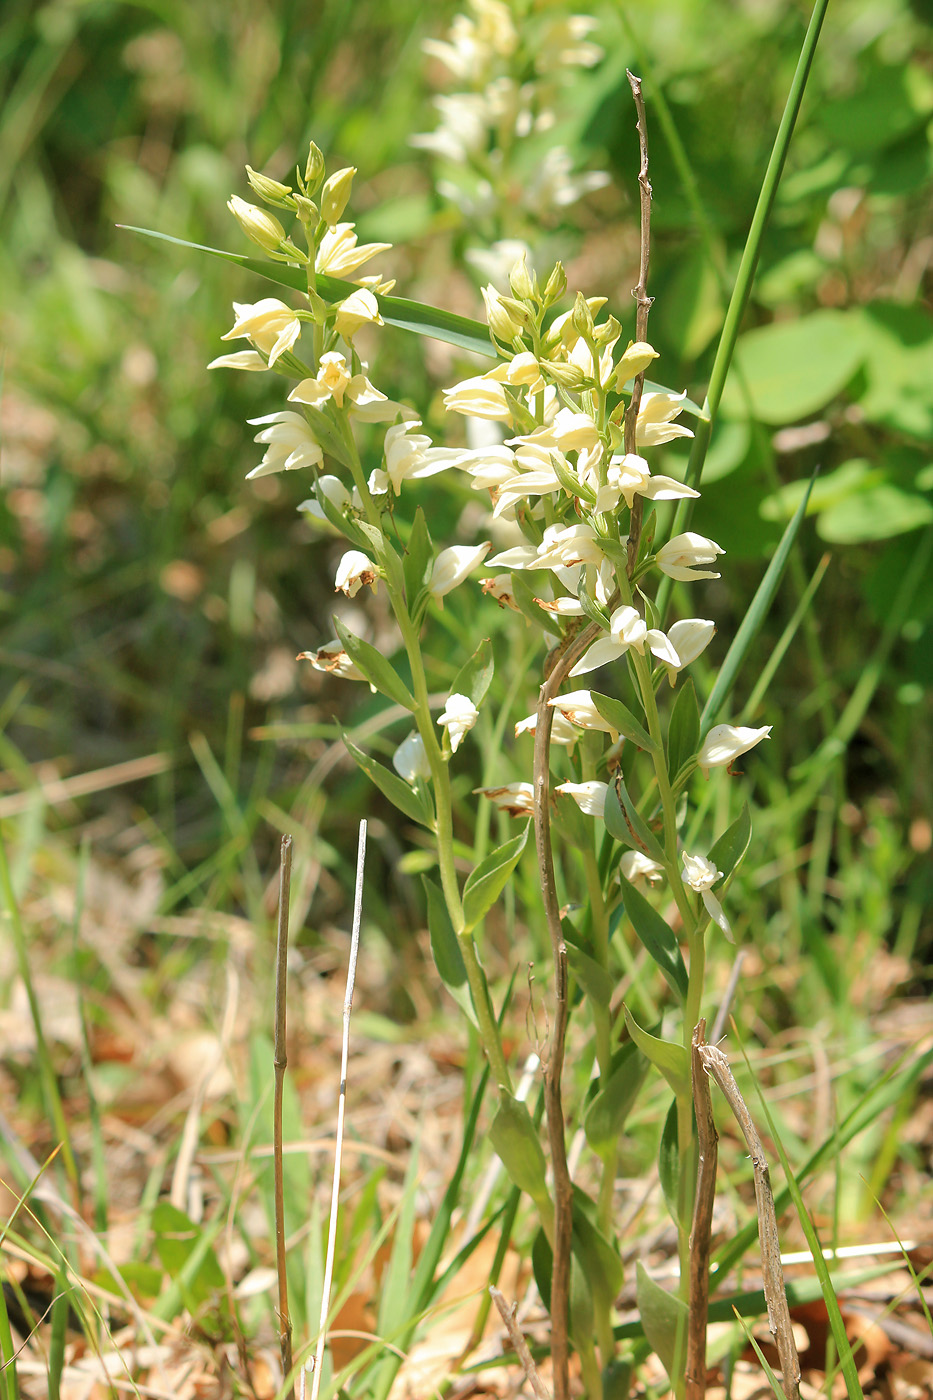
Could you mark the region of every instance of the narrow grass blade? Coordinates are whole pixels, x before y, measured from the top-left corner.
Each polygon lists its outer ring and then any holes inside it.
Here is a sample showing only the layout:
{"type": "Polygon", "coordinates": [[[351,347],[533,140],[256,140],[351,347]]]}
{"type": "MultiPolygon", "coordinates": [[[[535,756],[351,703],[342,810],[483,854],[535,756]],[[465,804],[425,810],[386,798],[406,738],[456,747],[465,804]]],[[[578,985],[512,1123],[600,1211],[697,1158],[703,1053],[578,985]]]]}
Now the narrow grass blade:
{"type": "Polygon", "coordinates": [[[783,660],[804,618],[828,568],[831,556],[827,553],[822,558],[807,586],[758,679],[740,717],[740,723],[747,723],[750,716],[755,713],[767,694],[772,680],[783,660]]]}
{"type": "Polygon", "coordinates": [[[701,735],[705,735],[716,721],[730,695],[747,654],[767,615],[782,578],[792,548],[806,511],[806,507],[817,473],[814,472],[798,508],[788,525],[721,666],[716,682],[701,715],[701,735]]]}
{"type": "MultiPolygon", "coordinates": [[[[481,323],[410,299],[392,296],[376,295],[380,313],[385,322],[398,328],[445,342],[467,351],[492,359],[495,355],[487,327],[481,323]]],[[[236,264],[282,286],[305,292],[307,287],[306,275],[301,269],[261,260],[195,243],[156,231],[125,225],[117,225],[121,229],[211,255],[236,264]]],[[[320,274],[316,277],[316,289],[325,301],[333,305],[359,290],[354,283],[320,274]]]]}
{"type": "Polygon", "coordinates": [[[88,1110],[91,1135],[91,1160],[93,1165],[94,1215],[95,1228],[102,1234],[108,1230],[108,1203],[109,1199],[107,1159],[104,1144],[99,1105],[96,1097],[94,1071],[88,1035],[88,1026],[83,989],[84,981],[81,972],[78,953],[81,921],[84,905],[84,896],[90,851],[89,843],[85,840],[82,844],[78,865],[75,895],[75,908],[72,929],[72,957],[73,979],[76,991],[81,1037],[80,1048],[84,1085],[88,1099],[88,1110]]]}

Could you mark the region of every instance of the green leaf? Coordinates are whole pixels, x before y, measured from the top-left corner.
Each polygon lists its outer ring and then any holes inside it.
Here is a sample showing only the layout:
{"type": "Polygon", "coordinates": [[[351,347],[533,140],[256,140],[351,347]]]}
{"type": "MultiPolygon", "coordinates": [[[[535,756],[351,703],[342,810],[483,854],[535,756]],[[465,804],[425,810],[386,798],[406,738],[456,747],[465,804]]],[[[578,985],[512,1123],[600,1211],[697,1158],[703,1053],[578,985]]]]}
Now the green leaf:
{"type": "Polygon", "coordinates": [[[682,955],[674,932],[658,912],[632,883],[620,874],[624,909],[640,941],[659,967],[681,1003],[687,998],[688,978],[682,955]]]}
{"type": "Polygon", "coordinates": [[[343,739],[348,752],[360,768],[389,800],[402,812],[411,819],[433,830],[434,826],[434,817],[426,802],[413,787],[392,771],[358,749],[344,734],[343,739]]]}
{"type": "Polygon", "coordinates": [[[339,618],[334,618],[335,626],[338,636],[350,658],[367,680],[385,696],[409,711],[414,711],[416,707],[415,700],[386,657],[369,643],[353,634],[339,618]]]}
{"type": "Polygon", "coordinates": [[[635,1021],[627,1007],[623,1002],[623,1012],[630,1035],[644,1055],[663,1075],[677,1096],[683,1096],[690,1092],[690,1055],[682,1044],[664,1041],[643,1030],[635,1021]]]}
{"type": "Polygon", "coordinates": [[[914,492],[906,491],[891,483],[881,483],[839,502],[821,514],[817,522],[817,534],[826,542],[845,545],[889,538],[928,525],[933,518],[933,505],[924,497],[914,492]]]}
{"type": "Polygon", "coordinates": [[[370,548],[370,542],[351,515],[342,513],[323,491],[316,498],[327,521],[357,548],[365,552],[370,548]]]}
{"type": "Polygon", "coordinates": [[[454,931],[442,892],[428,877],[422,875],[427,903],[428,923],[435,966],[446,988],[461,1009],[474,1025],[478,1025],[461,950],[454,931]]]}
{"type": "Polygon", "coordinates": [[[423,509],[419,506],[416,511],[415,519],[410,533],[403,560],[403,570],[408,611],[411,618],[415,620],[430,574],[434,558],[434,552],[423,509]]]}
{"type": "Polygon", "coordinates": [[[699,708],[693,681],[689,678],[679,690],[670,718],[667,743],[667,760],[669,776],[673,782],[682,768],[699,750],[700,719],[699,708]]]}
{"type": "Polygon", "coordinates": [[[544,1201],[550,1209],[546,1183],[546,1163],[540,1140],[526,1105],[500,1087],[498,1108],[489,1131],[492,1146],[502,1161],[511,1180],[519,1189],[525,1192],[539,1205],[544,1201]]]}
{"type": "Polygon", "coordinates": [[[744,858],[750,845],[752,830],[749,808],[746,802],[739,816],[715,842],[709,853],[709,858],[724,877],[715,884],[714,889],[718,891],[724,889],[744,858]]]}
{"type": "Polygon", "coordinates": [[[701,715],[701,734],[705,734],[716,722],[731,692],[748,652],[770,609],[806,511],[809,495],[817,476],[816,470],[793,518],[788,524],[762,580],[723,661],[718,677],[701,715]]]}
{"type": "Polygon", "coordinates": [[[224,1275],[216,1255],[201,1226],[194,1223],[184,1212],[167,1201],[159,1201],[153,1209],[152,1220],[156,1251],[165,1271],[173,1281],[181,1282],[186,1305],[203,1303],[211,1294],[224,1287],[224,1275]]]}
{"type": "Polygon", "coordinates": [[[642,750],[653,753],[658,752],[658,746],[632,713],[621,701],[595,692],[591,692],[593,702],[599,714],[621,734],[642,750]]]}
{"type": "Polygon", "coordinates": [[[657,1355],[672,1381],[676,1381],[675,1371],[678,1367],[678,1353],[682,1359],[687,1333],[687,1308],[684,1302],[675,1295],[666,1291],[649,1276],[640,1260],[636,1263],[636,1294],[640,1319],[647,1340],[657,1355]]]}
{"type": "MultiPolygon", "coordinates": [[[[377,295],[376,299],[383,319],[387,324],[448,343],[464,350],[490,358],[496,355],[487,327],[476,321],[404,298],[377,295]]],[[[299,268],[261,260],[195,243],[155,231],[126,225],[118,225],[121,229],[211,255],[241,266],[272,282],[302,292],[307,290],[307,275],[299,268]]],[[[341,301],[359,289],[355,284],[319,273],[316,279],[316,291],[329,305],[341,301]]]]}
{"type": "Polygon", "coordinates": [[[628,1040],[613,1057],[613,1065],[606,1084],[602,1085],[586,1111],[584,1129],[588,1143],[599,1156],[606,1159],[615,1152],[628,1115],[636,1099],[646,1072],[648,1061],[640,1054],[634,1041],[628,1040]]]}
{"type": "Polygon", "coordinates": [[[623,783],[621,775],[617,774],[613,781],[609,783],[605,798],[604,819],[609,834],[627,847],[640,849],[653,860],[663,863],[664,853],[658,841],[637,810],[623,783]]]}
{"type": "Polygon", "coordinates": [[[592,1001],[599,1006],[608,1008],[616,984],[615,980],[605,968],[580,948],[565,938],[568,964],[570,971],[592,1001]]]}
{"type": "Polygon", "coordinates": [[[558,454],[551,454],[550,458],[552,469],[566,492],[572,498],[576,497],[583,500],[591,506],[595,505],[596,499],[596,493],[591,487],[577,477],[576,473],[570,470],[565,460],[558,454]]]}
{"type": "Polygon", "coordinates": [[[466,695],[478,709],[485,696],[494,674],[494,665],[491,640],[485,637],[451,682],[450,693],[466,695]]]}
{"type": "Polygon", "coordinates": [[[596,1214],[594,1204],[579,1187],[574,1186],[572,1220],[573,1237],[572,1250],[584,1273],[597,1308],[605,1313],[611,1309],[624,1284],[624,1270],[618,1253],[598,1228],[593,1218],[596,1214]]]}
{"type": "Polygon", "coordinates": [[[464,931],[471,931],[495,902],[508,880],[524,849],[530,826],[529,821],[520,834],[492,852],[471,872],[466,881],[463,893],[464,931]]]}
{"type": "Polygon", "coordinates": [[[659,1179],[669,1212],[675,1224],[679,1224],[679,1178],[680,1170],[678,1130],[677,1100],[673,1099],[665,1120],[660,1143],[658,1161],[659,1179]]]}
{"type": "Polygon", "coordinates": [[[739,339],[735,358],[741,376],[725,390],[724,405],[736,417],[745,387],[750,395],[756,419],[771,426],[791,423],[816,413],[845,389],[865,358],[866,348],[862,332],[861,312],[819,310],[792,320],[776,322],[747,332],[739,339]]]}

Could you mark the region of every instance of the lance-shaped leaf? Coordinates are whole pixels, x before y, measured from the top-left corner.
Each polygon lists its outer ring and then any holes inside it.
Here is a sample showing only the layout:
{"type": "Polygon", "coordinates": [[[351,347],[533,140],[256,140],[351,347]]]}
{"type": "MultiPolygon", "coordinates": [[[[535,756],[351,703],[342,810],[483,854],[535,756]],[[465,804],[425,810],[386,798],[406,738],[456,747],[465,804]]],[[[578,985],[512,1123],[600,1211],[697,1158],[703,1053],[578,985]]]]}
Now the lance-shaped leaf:
{"type": "Polygon", "coordinates": [[[463,892],[464,932],[472,930],[494,904],[509,878],[522,853],[527,839],[530,823],[526,823],[523,831],[487,856],[468,876],[463,892]]]}
{"type": "Polygon", "coordinates": [[[575,473],[570,470],[561,454],[551,453],[550,458],[551,466],[560,483],[570,496],[581,499],[591,506],[595,505],[596,499],[596,492],[588,485],[579,479],[575,473]]]}
{"type": "Polygon", "coordinates": [[[688,976],[679,945],[673,931],[661,915],[631,882],[620,874],[621,887],[625,912],[631,922],[640,941],[661,970],[672,989],[682,1004],[687,997],[688,976]]]}
{"type": "Polygon", "coordinates": [[[615,980],[604,967],[588,954],[565,937],[568,966],[572,974],[591,1000],[600,1007],[608,1008],[615,986],[615,980]]]}
{"type": "Polygon", "coordinates": [[[675,1098],[671,1103],[665,1122],[661,1138],[658,1161],[659,1179],[668,1209],[675,1224],[681,1223],[678,1217],[680,1169],[677,1102],[675,1098]]]}
{"type": "Polygon", "coordinates": [[[476,1027],[478,1023],[469,987],[466,969],[460,949],[441,890],[427,876],[422,876],[427,902],[428,921],[432,952],[437,970],[446,988],[461,1009],[476,1027]]]}
{"type": "Polygon", "coordinates": [[[385,696],[409,711],[414,711],[416,707],[415,700],[386,657],[369,643],[354,634],[336,617],[335,626],[338,636],[346,651],[363,676],[385,696]]]}
{"type": "Polygon", "coordinates": [[[587,1109],[584,1121],[584,1130],[589,1145],[601,1157],[607,1160],[615,1154],[628,1115],[636,1099],[649,1064],[633,1041],[628,1040],[613,1057],[613,1064],[606,1084],[600,1088],[587,1109]]]}
{"type": "MultiPolygon", "coordinates": [[[[376,294],[376,299],[382,320],[395,327],[440,340],[473,353],[492,358],[496,352],[490,341],[488,328],[482,323],[404,298],[376,294]]],[[[195,243],[156,231],[125,225],[118,225],[121,229],[211,255],[238,265],[274,283],[303,293],[307,291],[307,275],[302,269],[279,263],[269,262],[195,243]]],[[[323,300],[331,305],[344,300],[359,289],[354,283],[319,273],[315,280],[316,290],[323,300]]]]}
{"type": "Polygon", "coordinates": [[[403,558],[403,571],[408,612],[413,621],[419,618],[427,598],[427,586],[434,560],[434,552],[423,509],[418,506],[403,558]]]}
{"type": "Polygon", "coordinates": [[[683,1300],[668,1292],[650,1277],[639,1259],[636,1266],[636,1292],[639,1316],[647,1340],[657,1355],[672,1381],[678,1381],[675,1372],[678,1368],[683,1376],[683,1350],[687,1333],[687,1308],[683,1300]]]}
{"type": "Polygon", "coordinates": [[[700,718],[695,688],[692,679],[688,679],[680,689],[671,714],[667,743],[667,762],[670,779],[674,783],[684,765],[695,756],[699,748],[700,718]]]}
{"type": "Polygon", "coordinates": [[[620,700],[591,691],[593,702],[598,712],[612,727],[642,750],[653,753],[658,751],[658,746],[632,713],[620,700]]]}
{"type": "Polygon", "coordinates": [[[343,513],[323,490],[316,494],[316,498],[325,517],[333,526],[355,546],[364,551],[369,551],[371,542],[351,515],[343,513]]]}
{"type": "Polygon", "coordinates": [[[747,802],[738,817],[717,840],[709,852],[709,858],[717,870],[722,871],[722,877],[713,888],[719,891],[724,890],[746,854],[750,844],[752,833],[752,826],[747,802]]]}
{"type": "Polygon", "coordinates": [[[572,1252],[583,1270],[596,1306],[605,1314],[611,1309],[624,1284],[624,1270],[618,1254],[595,1224],[595,1205],[579,1187],[574,1187],[572,1215],[572,1252]]]}
{"type": "Polygon", "coordinates": [[[396,774],[357,748],[343,735],[344,744],[351,756],[360,768],[392,803],[409,818],[434,830],[434,815],[425,797],[396,774]]]}
{"type": "Polygon", "coordinates": [[[477,709],[485,697],[494,674],[494,665],[491,640],[486,637],[456,675],[450,687],[450,693],[466,695],[477,709]]]}
{"type": "Polygon", "coordinates": [[[488,1132],[494,1149],[502,1161],[513,1184],[526,1193],[549,1215],[552,1209],[547,1190],[545,1157],[538,1135],[526,1105],[500,1087],[497,1113],[488,1132]]]}
{"type": "Polygon", "coordinates": [[[657,839],[637,810],[619,774],[609,785],[605,796],[604,819],[609,834],[627,847],[639,849],[661,865],[664,861],[664,853],[657,839]]]}
{"type": "Polygon", "coordinates": [[[682,1096],[690,1093],[690,1055],[682,1044],[664,1041],[646,1031],[637,1024],[627,1006],[623,1002],[623,1012],[630,1035],[644,1055],[663,1074],[676,1096],[682,1096]]]}

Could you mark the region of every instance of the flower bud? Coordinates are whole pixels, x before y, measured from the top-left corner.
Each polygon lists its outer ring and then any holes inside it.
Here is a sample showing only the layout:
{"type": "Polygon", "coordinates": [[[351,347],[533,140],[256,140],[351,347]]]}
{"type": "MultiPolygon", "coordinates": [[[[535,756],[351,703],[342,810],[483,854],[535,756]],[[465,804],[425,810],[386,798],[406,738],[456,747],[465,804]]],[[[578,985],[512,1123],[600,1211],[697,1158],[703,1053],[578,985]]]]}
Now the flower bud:
{"type": "Polygon", "coordinates": [[[359,289],[337,305],[334,324],[337,332],[348,342],[360,327],[365,324],[384,325],[383,320],[379,312],[378,303],[372,293],[364,289],[359,289]]]}
{"type": "Polygon", "coordinates": [[[520,299],[531,299],[534,295],[534,282],[527,266],[527,254],[524,250],[520,257],[514,264],[509,273],[509,282],[513,295],[520,299]]]}
{"type": "Polygon", "coordinates": [[[266,202],[277,204],[285,204],[288,208],[292,206],[292,191],[291,187],[272,179],[264,174],[257,172],[247,165],[246,170],[249,184],[255,193],[266,202]]]}
{"type": "Polygon", "coordinates": [[[547,281],[544,294],[545,305],[552,305],[561,299],[567,288],[567,277],[562,264],[557,262],[547,281]]]}
{"type": "Polygon", "coordinates": [[[237,220],[243,230],[250,239],[268,252],[278,252],[286,236],[283,227],[274,216],[250,204],[235,195],[227,202],[227,207],[237,220]]]}
{"type": "Polygon", "coordinates": [[[601,323],[595,328],[594,341],[597,346],[614,345],[621,332],[621,325],[615,317],[609,316],[607,320],[601,323]]]}
{"type": "Polygon", "coordinates": [[[357,171],[355,167],[347,167],[329,177],[323,187],[320,200],[321,216],[328,227],[333,228],[339,221],[346,207],[350,197],[353,179],[357,171]]]}
{"type": "Polygon", "coordinates": [[[312,141],[309,148],[309,153],[306,165],[304,180],[306,191],[313,195],[324,177],[325,165],[324,157],[317,145],[312,141]]]}
{"type": "Polygon", "coordinates": [[[618,393],[623,386],[638,375],[644,372],[653,360],[658,357],[658,353],[646,342],[630,342],[626,350],[618,362],[616,369],[615,389],[618,393]]]}
{"type": "Polygon", "coordinates": [[[576,297],[571,319],[573,326],[577,333],[585,338],[592,339],[595,330],[592,312],[583,294],[578,291],[576,297]]]}
{"type": "Polygon", "coordinates": [[[312,228],[317,224],[319,217],[319,211],[317,205],[310,199],[298,193],[294,198],[296,211],[303,224],[312,228]]]}
{"type": "Polygon", "coordinates": [[[522,325],[513,318],[503,303],[503,299],[492,285],[491,285],[482,289],[482,294],[486,308],[488,326],[496,338],[510,344],[515,337],[519,335],[522,325]]]}
{"type": "Polygon", "coordinates": [[[586,377],[582,369],[574,363],[555,361],[546,361],[544,367],[548,377],[563,388],[573,391],[577,390],[584,384],[586,377]]]}

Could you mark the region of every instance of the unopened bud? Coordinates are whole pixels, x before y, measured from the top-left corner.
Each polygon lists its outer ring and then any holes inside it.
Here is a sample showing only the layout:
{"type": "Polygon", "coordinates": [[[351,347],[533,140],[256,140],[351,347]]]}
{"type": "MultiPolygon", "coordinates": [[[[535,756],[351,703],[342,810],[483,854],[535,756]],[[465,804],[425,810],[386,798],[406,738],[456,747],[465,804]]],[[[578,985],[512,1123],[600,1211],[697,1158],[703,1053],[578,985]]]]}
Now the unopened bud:
{"type": "Polygon", "coordinates": [[[510,314],[503,304],[503,299],[492,285],[482,288],[482,294],[486,308],[487,322],[494,336],[505,343],[510,344],[520,334],[521,326],[510,314]]]}
{"type": "Polygon", "coordinates": [[[257,172],[247,165],[246,169],[249,184],[256,194],[266,202],[293,207],[291,187],[272,179],[264,174],[257,172]]]}
{"type": "Polygon", "coordinates": [[[618,340],[621,330],[620,324],[615,317],[610,316],[606,321],[599,324],[595,329],[594,340],[598,348],[614,342],[618,340]]]}
{"type": "Polygon", "coordinates": [[[274,216],[250,204],[234,195],[228,202],[227,206],[249,238],[268,252],[278,252],[286,236],[283,227],[274,216]]]}
{"type": "Polygon", "coordinates": [[[307,192],[313,195],[324,177],[325,167],[324,157],[317,145],[312,141],[309,148],[309,153],[306,165],[304,180],[307,192]]]}
{"type": "Polygon", "coordinates": [[[312,228],[317,225],[319,214],[318,206],[311,199],[299,194],[294,196],[296,211],[302,223],[307,227],[312,228]]]}
{"type": "Polygon", "coordinates": [[[579,335],[587,339],[592,339],[594,332],[594,326],[593,315],[585,297],[578,290],[571,317],[573,327],[579,335]]]}
{"type": "Polygon", "coordinates": [[[511,268],[509,275],[509,281],[510,287],[515,297],[521,299],[528,299],[534,297],[534,282],[527,265],[527,254],[523,251],[520,257],[511,268]]]}
{"type": "Polygon", "coordinates": [[[355,167],[346,167],[328,178],[323,187],[320,200],[321,215],[328,227],[334,227],[340,219],[349,201],[353,179],[357,172],[355,167]]]}
{"type": "Polygon", "coordinates": [[[545,288],[544,299],[546,306],[550,306],[559,301],[566,291],[567,285],[567,277],[562,264],[557,262],[549,277],[545,288]]]}
{"type": "Polygon", "coordinates": [[[544,361],[542,365],[544,373],[557,384],[566,389],[574,391],[582,387],[586,380],[586,376],[581,368],[572,362],[562,361],[544,361]]]}
{"type": "Polygon", "coordinates": [[[646,370],[652,361],[658,357],[658,353],[646,342],[631,342],[618,362],[616,368],[615,389],[620,392],[624,385],[646,370]]]}

